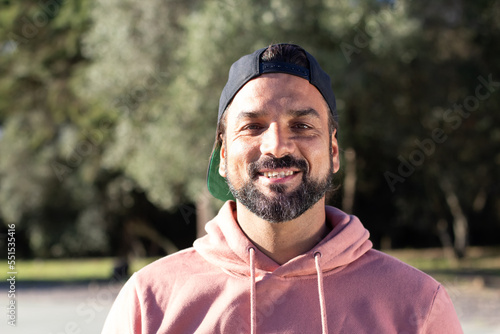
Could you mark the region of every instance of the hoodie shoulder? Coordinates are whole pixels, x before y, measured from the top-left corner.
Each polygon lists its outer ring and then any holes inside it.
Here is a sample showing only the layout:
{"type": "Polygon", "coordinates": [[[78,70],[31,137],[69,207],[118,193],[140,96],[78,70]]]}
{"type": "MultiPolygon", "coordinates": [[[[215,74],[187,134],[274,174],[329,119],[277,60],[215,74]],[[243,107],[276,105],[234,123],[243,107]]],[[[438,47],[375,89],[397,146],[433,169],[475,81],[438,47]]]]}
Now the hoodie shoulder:
{"type": "Polygon", "coordinates": [[[429,275],[414,267],[392,256],[377,250],[372,249],[366,253],[364,259],[361,260],[376,274],[386,278],[394,283],[401,282],[406,285],[416,284],[417,285],[425,285],[432,289],[433,291],[438,289],[440,283],[429,275]]]}
{"type": "Polygon", "coordinates": [[[139,283],[145,283],[149,282],[152,283],[158,280],[163,281],[177,279],[200,272],[205,272],[209,270],[208,265],[193,247],[190,247],[159,259],[147,265],[141,269],[135,274],[139,283]]]}
{"type": "Polygon", "coordinates": [[[404,299],[409,298],[426,309],[431,307],[431,302],[435,297],[436,293],[441,289],[441,284],[429,275],[389,255],[379,251],[371,249],[356,261],[352,263],[344,269],[343,275],[347,275],[356,286],[365,288],[373,296],[378,296],[374,299],[382,300],[404,308],[405,303],[404,299]],[[401,296],[407,296],[402,299],[401,296]]]}
{"type": "MultiPolygon", "coordinates": [[[[221,270],[209,264],[191,247],[160,259],[144,267],[135,273],[131,277],[123,287],[112,307],[102,333],[114,333],[118,334],[131,333],[140,333],[147,334],[154,333],[179,332],[170,328],[175,323],[186,321],[191,318],[181,316],[188,302],[195,300],[204,300],[200,296],[208,291],[199,288],[210,284],[210,280],[214,281],[214,277],[221,277],[221,270]]],[[[195,332],[190,329],[183,332],[195,332]]],[[[211,297],[210,292],[207,300],[211,297]]]]}

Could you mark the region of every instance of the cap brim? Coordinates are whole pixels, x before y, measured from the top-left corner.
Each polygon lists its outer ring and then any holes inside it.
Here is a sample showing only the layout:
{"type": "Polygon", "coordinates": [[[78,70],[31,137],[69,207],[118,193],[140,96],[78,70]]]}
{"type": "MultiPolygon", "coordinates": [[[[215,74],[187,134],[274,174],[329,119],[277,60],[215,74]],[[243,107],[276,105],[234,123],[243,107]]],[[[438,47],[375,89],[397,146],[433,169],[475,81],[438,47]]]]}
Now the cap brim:
{"type": "Polygon", "coordinates": [[[212,153],[208,170],[207,179],[207,184],[209,191],[213,196],[222,201],[235,200],[226,182],[225,178],[222,177],[219,172],[220,158],[220,145],[216,145],[212,153]]]}

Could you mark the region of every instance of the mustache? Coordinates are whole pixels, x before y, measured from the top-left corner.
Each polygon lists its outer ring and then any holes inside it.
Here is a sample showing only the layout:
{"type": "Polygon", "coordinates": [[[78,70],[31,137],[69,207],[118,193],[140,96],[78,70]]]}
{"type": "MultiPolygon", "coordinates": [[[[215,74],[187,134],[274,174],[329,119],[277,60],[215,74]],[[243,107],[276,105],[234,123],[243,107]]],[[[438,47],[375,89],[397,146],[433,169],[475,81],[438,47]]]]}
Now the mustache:
{"type": "Polygon", "coordinates": [[[292,168],[295,168],[303,172],[308,172],[308,166],[307,162],[303,159],[298,159],[290,155],[286,155],[286,156],[279,158],[268,156],[263,157],[257,161],[253,162],[248,165],[248,169],[249,175],[253,178],[257,177],[259,173],[259,170],[266,169],[292,168]]]}

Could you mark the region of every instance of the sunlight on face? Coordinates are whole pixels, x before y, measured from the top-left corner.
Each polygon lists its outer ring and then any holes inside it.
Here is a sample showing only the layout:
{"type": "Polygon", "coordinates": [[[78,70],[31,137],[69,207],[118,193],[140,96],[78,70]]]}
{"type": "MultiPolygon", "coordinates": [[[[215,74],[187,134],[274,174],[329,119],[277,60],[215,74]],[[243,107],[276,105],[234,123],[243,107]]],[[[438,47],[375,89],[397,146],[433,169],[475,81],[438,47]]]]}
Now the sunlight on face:
{"type": "Polygon", "coordinates": [[[328,122],[328,109],[323,98],[317,89],[304,79],[286,74],[279,73],[263,75],[248,82],[235,97],[228,111],[226,135],[221,153],[221,175],[225,177],[234,197],[260,218],[273,222],[289,221],[301,215],[322,198],[331,185],[332,176],[338,169],[338,149],[336,140],[330,132],[328,122]]]}

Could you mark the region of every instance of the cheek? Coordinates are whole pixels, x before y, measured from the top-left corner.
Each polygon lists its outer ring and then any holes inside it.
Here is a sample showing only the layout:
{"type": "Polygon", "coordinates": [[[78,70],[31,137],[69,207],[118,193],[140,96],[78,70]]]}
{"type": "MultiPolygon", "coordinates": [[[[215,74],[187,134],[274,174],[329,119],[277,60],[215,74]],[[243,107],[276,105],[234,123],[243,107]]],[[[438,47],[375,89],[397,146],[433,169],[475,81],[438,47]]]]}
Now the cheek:
{"type": "Polygon", "coordinates": [[[234,145],[226,151],[226,161],[227,169],[226,167],[227,172],[233,175],[236,173],[240,173],[242,168],[244,168],[246,164],[246,158],[244,154],[244,150],[242,150],[238,145],[234,145]]]}
{"type": "Polygon", "coordinates": [[[330,156],[331,146],[322,142],[315,145],[310,145],[306,147],[302,150],[304,158],[308,161],[311,175],[324,174],[324,171],[330,169],[330,156]]]}
{"type": "Polygon", "coordinates": [[[230,144],[227,148],[226,154],[228,159],[230,163],[237,164],[249,162],[255,160],[259,158],[258,154],[259,148],[258,144],[254,141],[237,140],[230,144]]]}
{"type": "Polygon", "coordinates": [[[227,171],[230,175],[229,176],[233,178],[237,177],[242,178],[248,178],[248,165],[252,162],[256,161],[260,158],[258,146],[253,145],[249,145],[248,143],[239,142],[235,142],[228,146],[226,151],[227,171]]]}

